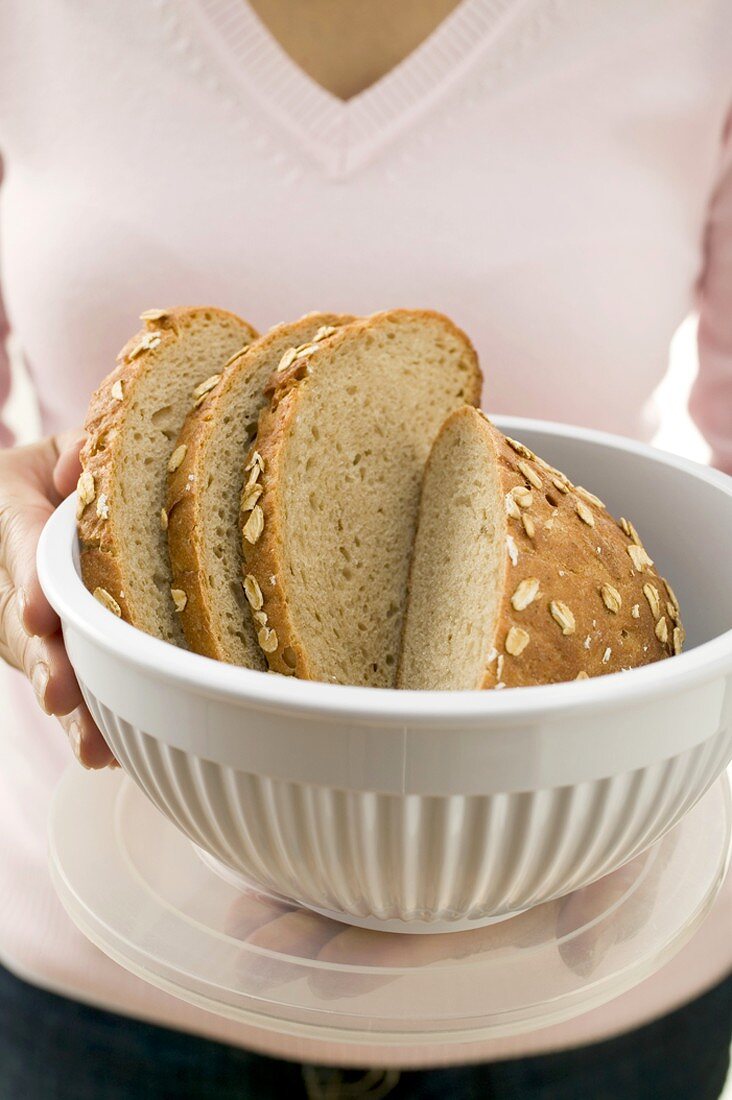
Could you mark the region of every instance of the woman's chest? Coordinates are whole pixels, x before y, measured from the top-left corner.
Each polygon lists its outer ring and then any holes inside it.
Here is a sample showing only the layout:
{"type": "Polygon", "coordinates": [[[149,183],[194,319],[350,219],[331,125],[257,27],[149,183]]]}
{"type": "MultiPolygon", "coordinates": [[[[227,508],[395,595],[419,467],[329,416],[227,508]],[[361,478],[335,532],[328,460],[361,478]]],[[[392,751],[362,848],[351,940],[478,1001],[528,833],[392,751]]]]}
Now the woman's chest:
{"type": "Polygon", "coordinates": [[[6,143],[7,177],[0,200],[3,282],[12,322],[59,419],[80,410],[143,307],[205,300],[237,310],[260,328],[313,308],[363,312],[395,305],[427,306],[449,312],[473,337],[486,368],[491,407],[594,422],[628,431],[627,410],[658,381],[671,333],[689,307],[700,268],[706,207],[714,184],[726,98],[712,4],[706,18],[689,3],[650,4],[641,19],[622,3],[613,17],[599,4],[594,19],[567,12],[568,4],[524,4],[527,20],[476,24],[486,35],[475,47],[437,41],[447,72],[416,68],[345,106],[321,95],[285,62],[260,81],[262,60],[272,59],[266,42],[227,41],[204,8],[161,4],[145,26],[131,19],[124,44],[104,20],[76,12],[77,25],[59,24],[60,44],[45,28],[34,64],[61,45],[73,55],[64,73],[44,77],[47,95],[39,97],[32,72],[17,73],[29,86],[6,143]],[[247,56],[254,70],[243,75],[236,66],[247,56]]]}

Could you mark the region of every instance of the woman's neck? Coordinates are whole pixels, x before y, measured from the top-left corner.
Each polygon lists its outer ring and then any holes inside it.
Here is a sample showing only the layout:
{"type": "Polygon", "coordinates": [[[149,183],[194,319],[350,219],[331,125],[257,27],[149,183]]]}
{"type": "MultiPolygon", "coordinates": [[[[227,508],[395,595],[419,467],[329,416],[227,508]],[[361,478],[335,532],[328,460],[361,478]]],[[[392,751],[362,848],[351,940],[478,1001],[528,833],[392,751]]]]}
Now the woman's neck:
{"type": "Polygon", "coordinates": [[[338,98],[348,100],[375,83],[395,67],[428,37],[459,4],[459,0],[365,0],[248,0],[252,8],[290,58],[317,83],[338,98]]]}

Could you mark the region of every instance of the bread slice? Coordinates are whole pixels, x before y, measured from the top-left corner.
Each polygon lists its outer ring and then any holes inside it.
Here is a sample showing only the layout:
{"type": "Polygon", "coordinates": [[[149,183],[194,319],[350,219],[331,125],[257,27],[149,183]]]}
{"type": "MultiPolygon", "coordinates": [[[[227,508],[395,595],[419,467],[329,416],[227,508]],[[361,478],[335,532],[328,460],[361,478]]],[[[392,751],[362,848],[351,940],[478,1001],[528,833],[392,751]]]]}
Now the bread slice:
{"type": "Polygon", "coordinates": [[[476,355],[467,337],[441,314],[400,309],[358,321],[302,352],[288,368],[275,375],[270,385],[271,402],[261,415],[255,450],[247,465],[249,477],[242,501],[243,545],[248,575],[245,583],[258,629],[258,638],[273,670],[303,678],[357,685],[391,686],[394,682],[411,547],[414,536],[423,468],[432,443],[446,415],[454,408],[480,399],[481,376],[476,355]]]}
{"type": "Polygon", "coordinates": [[[116,369],[107,377],[92,398],[85,426],[88,436],[81,457],[83,471],[78,486],[78,524],[83,582],[109,609],[146,632],[179,645],[185,644],[178,612],[182,597],[171,590],[171,575],[163,513],[166,501],[167,467],[181,462],[181,451],[175,449],[178,434],[195,397],[196,388],[221,370],[227,359],[257,336],[253,327],[233,314],[210,307],[147,311],[142,315],[146,326],[121,351],[116,369]]]}
{"type": "Polygon", "coordinates": [[[653,662],[680,651],[684,636],[675,595],[656,571],[635,530],[626,519],[617,523],[595,496],[570,481],[522,445],[502,435],[482,414],[467,406],[449,415],[436,440],[426,467],[410,575],[408,600],[397,682],[402,689],[470,689],[526,686],[597,676],[653,662]]]}
{"type": "Polygon", "coordinates": [[[242,546],[238,520],[246,455],[256,431],[258,415],[265,402],[264,386],[288,350],[328,335],[336,325],[354,320],[349,316],[312,313],[293,323],[279,325],[248,346],[225,370],[217,382],[189,412],[176,444],[185,448],[182,463],[168,475],[168,540],[174,588],[186,595],[180,620],[190,649],[213,658],[258,669],[267,667],[242,585],[242,546]]]}

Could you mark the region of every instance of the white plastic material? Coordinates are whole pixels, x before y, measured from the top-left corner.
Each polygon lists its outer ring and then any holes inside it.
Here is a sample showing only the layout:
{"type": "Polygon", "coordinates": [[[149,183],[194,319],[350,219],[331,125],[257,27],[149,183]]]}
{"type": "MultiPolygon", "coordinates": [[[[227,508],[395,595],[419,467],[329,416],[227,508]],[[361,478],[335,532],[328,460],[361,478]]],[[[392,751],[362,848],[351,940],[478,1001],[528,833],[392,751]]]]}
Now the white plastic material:
{"type": "Polygon", "coordinates": [[[107,954],[140,977],[195,1005],[278,1033],[354,1044],[354,1062],[359,1044],[423,1048],[426,1059],[431,1044],[456,1044],[529,1031],[572,1018],[621,994],[665,963],[694,932],[713,902],[725,874],[730,846],[730,805],[727,779],[720,779],[678,827],[633,862],[592,886],[491,927],[445,936],[413,936],[361,931],[228,884],[205,865],[185,838],[149,803],[129,779],[118,773],[91,775],[74,766],[66,773],[54,800],[50,832],[50,865],[59,897],[80,929],[107,954]]]}
{"type": "Polygon", "coordinates": [[[732,757],[732,583],[732,478],[617,437],[559,425],[501,419],[499,425],[604,499],[613,512],[630,516],[679,596],[688,636],[687,653],[644,668],[587,681],[501,692],[401,692],[297,681],[218,663],[146,636],[110,614],[90,596],[79,579],[73,499],[60,507],[43,532],[37,559],[43,588],[62,620],[66,645],[90,709],[124,768],[162,811],[205,852],[262,887],[351,921],[393,929],[438,931],[476,925],[566,894],[616,869],[664,835],[712,784],[732,757]]]}

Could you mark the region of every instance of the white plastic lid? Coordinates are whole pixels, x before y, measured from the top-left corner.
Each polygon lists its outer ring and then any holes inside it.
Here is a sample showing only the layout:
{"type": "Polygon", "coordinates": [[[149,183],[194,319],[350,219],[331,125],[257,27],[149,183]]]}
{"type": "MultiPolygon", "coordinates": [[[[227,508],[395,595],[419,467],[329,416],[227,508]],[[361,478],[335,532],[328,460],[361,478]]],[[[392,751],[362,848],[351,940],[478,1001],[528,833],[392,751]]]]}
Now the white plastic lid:
{"type": "Polygon", "coordinates": [[[661,966],[686,942],[708,911],[724,879],[730,850],[729,782],[724,776],[672,832],[646,853],[594,885],[503,922],[470,932],[413,936],[357,930],[228,881],[200,859],[190,842],[167,821],[123,773],[88,774],[75,766],[64,775],[53,804],[50,828],[50,864],[58,895],[75,923],[103,951],[144,980],[207,1010],[281,1034],[374,1046],[462,1043],[530,1031],[572,1018],[625,992],[661,966]]]}

